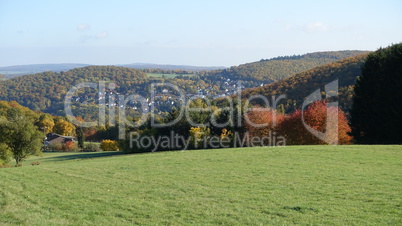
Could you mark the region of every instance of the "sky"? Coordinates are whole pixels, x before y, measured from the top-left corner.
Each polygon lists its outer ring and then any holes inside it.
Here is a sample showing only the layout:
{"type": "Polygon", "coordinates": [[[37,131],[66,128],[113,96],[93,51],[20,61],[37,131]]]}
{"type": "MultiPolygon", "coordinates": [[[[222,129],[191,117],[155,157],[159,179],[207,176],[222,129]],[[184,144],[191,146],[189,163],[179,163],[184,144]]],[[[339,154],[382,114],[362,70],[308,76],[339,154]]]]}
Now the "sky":
{"type": "Polygon", "coordinates": [[[52,0],[0,0],[0,66],[59,63],[79,63],[101,65],[144,63],[206,66],[232,66],[279,56],[298,54],[321,51],[352,50],[373,50],[402,42],[402,1],[396,0],[370,1],[372,0],[301,1],[279,0],[275,1],[265,0],[205,0],[201,1],[181,0],[134,0],[130,1],[52,0]]]}

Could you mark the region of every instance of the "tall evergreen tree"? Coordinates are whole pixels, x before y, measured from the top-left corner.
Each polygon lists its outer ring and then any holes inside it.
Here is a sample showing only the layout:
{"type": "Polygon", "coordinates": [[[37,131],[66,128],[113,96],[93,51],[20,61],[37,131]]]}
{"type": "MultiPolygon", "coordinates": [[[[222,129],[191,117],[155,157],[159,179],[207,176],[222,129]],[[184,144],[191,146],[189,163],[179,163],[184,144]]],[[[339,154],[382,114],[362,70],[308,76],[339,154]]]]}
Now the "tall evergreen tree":
{"type": "Polygon", "coordinates": [[[366,144],[402,144],[402,106],[400,101],[402,100],[402,43],[385,48],[382,48],[370,54],[362,68],[362,75],[357,81],[354,90],[353,105],[351,111],[351,121],[352,133],[357,143],[366,144]]]}
{"type": "Polygon", "coordinates": [[[84,148],[85,137],[84,136],[83,131],[81,127],[77,127],[76,130],[77,135],[78,143],[79,148],[84,148]]]}

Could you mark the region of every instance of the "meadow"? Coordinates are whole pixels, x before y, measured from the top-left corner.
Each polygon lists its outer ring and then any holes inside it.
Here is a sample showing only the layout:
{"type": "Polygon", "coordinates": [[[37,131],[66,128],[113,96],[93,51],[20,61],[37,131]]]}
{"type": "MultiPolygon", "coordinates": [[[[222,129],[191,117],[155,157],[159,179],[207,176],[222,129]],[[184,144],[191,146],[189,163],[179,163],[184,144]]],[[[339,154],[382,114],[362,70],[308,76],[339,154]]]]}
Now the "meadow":
{"type": "Polygon", "coordinates": [[[286,147],[219,149],[151,153],[127,155],[117,152],[75,153],[45,153],[40,157],[33,157],[23,163],[24,167],[0,169],[0,224],[28,224],[32,225],[45,224],[176,224],[335,224],[353,224],[366,225],[379,224],[402,225],[402,146],[351,146],[292,146],[286,147]],[[40,161],[40,165],[30,166],[33,161],[40,161]]]}

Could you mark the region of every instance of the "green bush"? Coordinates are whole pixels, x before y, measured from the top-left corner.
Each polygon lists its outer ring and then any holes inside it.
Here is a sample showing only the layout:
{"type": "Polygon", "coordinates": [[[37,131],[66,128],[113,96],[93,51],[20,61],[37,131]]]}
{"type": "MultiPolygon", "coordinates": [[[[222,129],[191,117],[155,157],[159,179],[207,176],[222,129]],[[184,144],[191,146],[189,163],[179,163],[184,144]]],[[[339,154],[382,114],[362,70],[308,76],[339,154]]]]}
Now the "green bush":
{"type": "Polygon", "coordinates": [[[9,162],[10,162],[12,156],[12,152],[11,152],[9,147],[6,144],[0,143],[0,167],[7,167],[9,162]]]}
{"type": "Polygon", "coordinates": [[[100,144],[95,142],[85,142],[84,146],[83,151],[90,152],[97,152],[101,150],[100,148],[100,144]]]}
{"type": "Polygon", "coordinates": [[[62,144],[58,143],[54,144],[52,144],[48,145],[47,150],[51,152],[58,152],[62,150],[62,144]]]}

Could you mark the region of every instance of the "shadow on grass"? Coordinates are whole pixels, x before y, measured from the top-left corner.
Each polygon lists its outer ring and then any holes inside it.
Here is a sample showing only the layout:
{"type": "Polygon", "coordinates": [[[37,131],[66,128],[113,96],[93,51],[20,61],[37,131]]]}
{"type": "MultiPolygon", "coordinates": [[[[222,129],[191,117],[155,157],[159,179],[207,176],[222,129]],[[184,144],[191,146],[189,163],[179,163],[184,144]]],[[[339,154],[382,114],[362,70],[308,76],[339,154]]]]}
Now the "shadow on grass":
{"type": "Polygon", "coordinates": [[[113,156],[122,155],[125,153],[121,152],[91,152],[87,153],[79,152],[81,153],[73,154],[69,154],[52,157],[47,158],[47,160],[52,161],[62,161],[80,159],[88,159],[105,157],[109,157],[113,156]]]}

